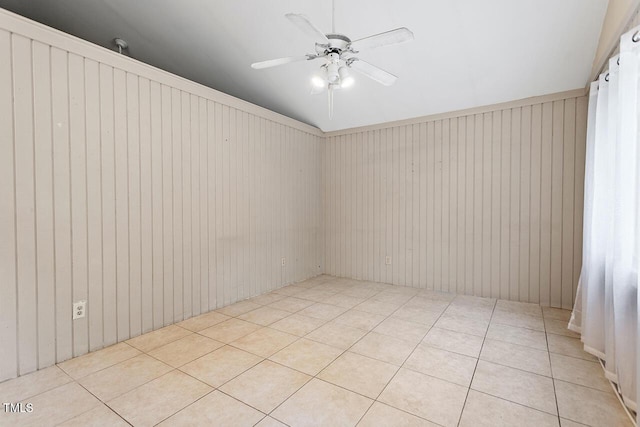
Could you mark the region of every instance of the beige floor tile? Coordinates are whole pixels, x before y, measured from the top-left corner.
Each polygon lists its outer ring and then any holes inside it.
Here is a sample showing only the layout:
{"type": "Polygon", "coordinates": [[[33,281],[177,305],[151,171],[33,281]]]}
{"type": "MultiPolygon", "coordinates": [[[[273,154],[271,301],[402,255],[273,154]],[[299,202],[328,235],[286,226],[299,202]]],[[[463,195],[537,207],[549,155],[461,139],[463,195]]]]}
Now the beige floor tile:
{"type": "Polygon", "coordinates": [[[493,314],[493,308],[485,306],[470,305],[466,303],[461,303],[454,301],[449,305],[445,311],[447,314],[471,318],[473,319],[489,321],[493,314]]]}
{"type": "Polygon", "coordinates": [[[109,402],[109,406],[127,421],[135,426],[151,426],[156,424],[194,402],[211,391],[211,387],[177,370],[169,373],[127,393],[109,402]]]}
{"type": "Polygon", "coordinates": [[[147,333],[128,340],[125,342],[141,351],[146,352],[153,350],[153,349],[177,340],[193,333],[192,332],[183,328],[174,325],[170,325],[152,332],[147,333]]]}
{"type": "Polygon", "coordinates": [[[340,349],[345,350],[350,347],[367,333],[363,330],[335,323],[336,322],[330,322],[313,331],[306,336],[306,338],[336,347],[340,349]]]}
{"type": "Polygon", "coordinates": [[[408,358],[403,367],[425,374],[455,383],[465,387],[469,387],[473,376],[477,360],[476,358],[471,357],[428,346],[422,342],[408,358]]]}
{"type": "Polygon", "coordinates": [[[55,365],[23,376],[0,383],[0,403],[7,402],[18,402],[68,383],[73,380],[55,365]]]}
{"type": "Polygon", "coordinates": [[[633,427],[631,423],[618,400],[612,392],[605,392],[582,386],[569,383],[563,381],[555,380],[555,386],[558,408],[560,417],[594,427],[633,427]]]}
{"type": "Polygon", "coordinates": [[[248,322],[233,318],[203,330],[198,333],[210,338],[227,344],[262,328],[261,326],[248,322]]]}
{"type": "Polygon", "coordinates": [[[386,335],[380,334],[376,332],[370,332],[350,348],[350,351],[399,366],[403,364],[406,359],[415,348],[415,344],[396,338],[386,335]]]}
{"type": "Polygon", "coordinates": [[[554,334],[566,336],[570,337],[579,338],[580,335],[568,329],[568,323],[563,320],[558,320],[545,318],[544,322],[545,324],[546,332],[549,334],[554,334]]]}
{"type": "Polygon", "coordinates": [[[518,313],[525,314],[533,316],[542,317],[542,310],[539,304],[531,303],[527,303],[514,301],[504,300],[497,300],[495,307],[495,312],[505,312],[518,313]]]}
{"type": "Polygon", "coordinates": [[[318,328],[327,322],[323,320],[297,314],[292,314],[292,315],[276,322],[270,325],[270,328],[276,329],[285,332],[298,336],[303,336],[318,328]]]}
{"type": "Polygon", "coordinates": [[[271,416],[291,426],[301,427],[308,426],[354,426],[373,402],[370,399],[320,380],[314,378],[274,411],[271,416]]]}
{"type": "Polygon", "coordinates": [[[486,338],[480,355],[480,359],[511,367],[546,376],[551,376],[551,368],[549,360],[549,355],[548,351],[538,350],[532,348],[486,338]]]}
{"type": "Polygon", "coordinates": [[[468,295],[458,295],[452,300],[452,304],[457,305],[461,305],[478,307],[494,309],[497,300],[493,298],[480,297],[468,295]]]}
{"type": "Polygon", "coordinates": [[[345,294],[340,293],[332,296],[326,299],[324,303],[333,305],[345,308],[350,309],[363,302],[366,298],[350,296],[345,294]]]}
{"type": "Polygon", "coordinates": [[[263,294],[249,299],[250,302],[261,305],[268,305],[276,302],[286,298],[284,295],[276,293],[270,292],[272,293],[263,294]]]}
{"type": "Polygon", "coordinates": [[[567,419],[561,418],[560,419],[560,423],[561,427],[588,427],[587,425],[575,422],[567,419]]]}
{"type": "Polygon", "coordinates": [[[415,308],[420,310],[433,312],[437,313],[441,313],[446,310],[450,303],[449,301],[428,298],[419,295],[414,297],[406,303],[403,307],[415,308]]]}
{"type": "Polygon", "coordinates": [[[513,326],[541,331],[545,331],[545,326],[542,317],[528,315],[526,314],[501,311],[495,311],[491,319],[491,322],[513,326]]]}
{"type": "Polygon", "coordinates": [[[360,422],[358,423],[358,427],[374,427],[385,426],[408,427],[437,427],[437,425],[426,420],[376,401],[367,412],[360,422]]]}
{"type": "Polygon", "coordinates": [[[396,285],[392,285],[390,284],[372,281],[360,280],[351,279],[348,283],[350,285],[349,289],[353,289],[355,288],[360,289],[373,290],[379,292],[390,289],[396,287],[396,285]]]}
{"type": "Polygon", "coordinates": [[[342,353],[341,349],[303,338],[293,343],[271,356],[270,360],[305,373],[314,376],[328,365],[342,353]]]}
{"type": "Polygon", "coordinates": [[[385,316],[389,316],[402,305],[398,303],[390,304],[392,303],[383,302],[372,299],[369,299],[354,307],[357,310],[385,316]]]}
{"type": "Polygon", "coordinates": [[[533,348],[539,350],[547,350],[547,345],[546,334],[543,332],[530,329],[522,328],[496,323],[491,323],[487,333],[486,338],[507,342],[533,348]]]}
{"type": "Polygon", "coordinates": [[[218,387],[262,361],[263,358],[236,348],[229,346],[225,346],[181,367],[180,370],[214,387],[218,387]]]}
{"type": "Polygon", "coordinates": [[[416,297],[428,299],[436,301],[443,301],[448,303],[455,299],[457,295],[453,293],[429,290],[425,289],[421,289],[416,295],[416,297]]]}
{"type": "Polygon", "coordinates": [[[186,427],[197,426],[213,426],[222,427],[253,426],[264,417],[264,414],[249,406],[241,402],[218,391],[214,391],[186,407],[159,424],[161,426],[182,426],[186,427]]]}
{"type": "Polygon", "coordinates": [[[100,405],[100,401],[75,382],[72,382],[50,390],[33,397],[28,398],[22,402],[24,404],[31,403],[33,407],[33,412],[29,413],[6,413],[4,409],[0,410],[0,425],[5,426],[51,426],[56,425],[71,419],[100,405]]]}
{"type": "Polygon", "coordinates": [[[611,390],[609,382],[604,376],[603,371],[599,362],[584,360],[552,353],[551,356],[551,365],[553,373],[553,378],[576,384],[601,390],[607,392],[611,390]]]}
{"type": "Polygon", "coordinates": [[[290,285],[275,290],[272,292],[287,296],[292,296],[298,294],[303,291],[305,290],[305,288],[300,286],[290,285]]]}
{"type": "Polygon", "coordinates": [[[342,294],[359,298],[367,299],[379,293],[379,290],[373,289],[361,288],[355,287],[357,288],[352,288],[344,290],[342,294]]]}
{"type": "Polygon", "coordinates": [[[130,425],[104,404],[102,404],[87,412],[85,412],[59,425],[59,427],[126,427],[130,425]]]}
{"type": "Polygon", "coordinates": [[[223,346],[224,344],[198,334],[192,334],[176,341],[155,349],[147,354],[173,367],[179,367],[200,357],[223,346]]]}
{"type": "Polygon", "coordinates": [[[432,291],[425,289],[421,289],[416,295],[413,299],[414,301],[419,298],[425,300],[429,300],[431,301],[444,303],[446,304],[444,308],[450,304],[456,298],[456,294],[452,294],[447,292],[432,291]]]}
{"type": "Polygon", "coordinates": [[[487,331],[489,325],[489,321],[472,319],[471,318],[444,313],[434,325],[435,327],[478,336],[484,337],[487,331]]]}
{"type": "Polygon", "coordinates": [[[389,291],[383,291],[373,296],[371,299],[374,300],[398,306],[404,304],[414,296],[402,293],[397,293],[389,291]]]}
{"type": "Polygon", "coordinates": [[[239,319],[247,321],[264,326],[267,326],[290,315],[290,312],[266,306],[265,308],[264,306],[254,310],[248,312],[237,317],[239,319]]]}
{"type": "Polygon", "coordinates": [[[364,312],[352,309],[335,318],[335,322],[341,324],[364,330],[369,331],[376,327],[381,322],[385,319],[385,316],[379,315],[377,314],[364,312]]]}
{"type": "Polygon", "coordinates": [[[321,289],[331,292],[333,292],[337,294],[349,289],[350,285],[346,283],[343,283],[333,282],[331,283],[325,283],[321,285],[321,289]]]}
{"type": "Polygon", "coordinates": [[[105,402],[163,375],[173,369],[168,365],[157,360],[145,354],[143,354],[82,378],[78,382],[97,397],[105,402]]]}
{"type": "Polygon", "coordinates": [[[327,320],[327,321],[335,318],[345,312],[347,309],[340,307],[328,304],[321,303],[317,303],[298,312],[297,314],[320,319],[327,320]]]}
{"type": "Polygon", "coordinates": [[[306,383],[311,377],[302,373],[270,361],[265,360],[222,386],[220,390],[251,406],[264,412],[269,413],[306,383]]]}
{"type": "Polygon", "coordinates": [[[375,399],[380,393],[391,379],[398,369],[398,367],[387,363],[350,352],[345,352],[321,372],[317,377],[324,380],[371,398],[375,399]]]}
{"type": "Polygon", "coordinates": [[[264,418],[261,421],[255,425],[255,427],[287,427],[286,425],[275,419],[269,416],[268,416],[264,418]]]}
{"type": "Polygon", "coordinates": [[[321,284],[321,289],[329,291],[338,293],[350,288],[352,286],[349,282],[337,280],[330,280],[321,284]]]}
{"type": "Polygon", "coordinates": [[[392,314],[392,318],[397,318],[408,321],[421,324],[430,327],[437,321],[441,314],[441,312],[432,311],[428,311],[424,309],[410,306],[402,306],[392,314]]]}
{"type": "Polygon", "coordinates": [[[230,317],[215,311],[213,311],[197,316],[196,316],[178,323],[177,325],[184,328],[194,332],[197,332],[222,322],[229,319],[230,317]]]}
{"type": "Polygon", "coordinates": [[[557,308],[547,307],[542,307],[543,315],[544,319],[555,320],[559,320],[564,321],[568,323],[570,319],[571,315],[571,310],[566,310],[557,308]]]}
{"type": "Polygon", "coordinates": [[[301,282],[296,283],[295,285],[304,289],[311,289],[323,283],[324,282],[320,282],[310,279],[308,279],[301,282]]]}
{"type": "Polygon", "coordinates": [[[216,310],[218,312],[228,316],[235,317],[261,307],[261,305],[252,302],[248,300],[244,300],[227,306],[216,310]]]}
{"type": "Polygon", "coordinates": [[[557,415],[553,383],[551,378],[480,360],[477,365],[471,387],[473,389],[482,392],[552,414],[557,415]]]}
{"type": "Polygon", "coordinates": [[[80,378],[141,354],[140,351],[123,342],[107,347],[106,348],[77,357],[58,364],[58,366],[73,378],[76,379],[80,378]]]}
{"type": "Polygon", "coordinates": [[[257,355],[266,358],[270,356],[298,339],[297,336],[269,328],[263,328],[230,343],[235,347],[257,355]]]}
{"type": "Polygon", "coordinates": [[[299,311],[311,305],[316,304],[312,301],[293,297],[287,297],[269,305],[269,307],[294,313],[299,311]]]}
{"type": "Polygon", "coordinates": [[[476,391],[470,389],[464,408],[459,426],[466,427],[558,427],[559,425],[557,416],[552,415],[476,391]]]}
{"type": "Polygon", "coordinates": [[[309,300],[316,302],[322,302],[335,294],[334,292],[330,292],[318,289],[306,289],[306,290],[295,295],[296,297],[309,300]]]}
{"type": "Polygon", "coordinates": [[[478,357],[483,343],[483,338],[477,336],[436,328],[434,327],[428,332],[423,341],[425,343],[433,347],[473,357],[478,357]]]}
{"type": "Polygon", "coordinates": [[[389,405],[413,414],[446,427],[456,426],[461,414],[467,393],[467,388],[440,379],[405,369],[401,369],[382,393],[378,400],[389,405]]]}
{"type": "Polygon", "coordinates": [[[429,326],[393,317],[389,317],[375,328],[374,331],[385,335],[396,337],[415,344],[421,341],[429,330],[429,326]]]}
{"type": "Polygon", "coordinates": [[[397,285],[387,285],[388,287],[384,290],[388,293],[392,293],[399,294],[408,295],[412,297],[416,295],[420,292],[420,289],[411,286],[397,285]]]}
{"type": "Polygon", "coordinates": [[[584,347],[580,339],[576,338],[553,334],[548,334],[547,338],[549,351],[550,352],[592,361],[597,361],[598,359],[594,356],[584,351],[584,347]]]}

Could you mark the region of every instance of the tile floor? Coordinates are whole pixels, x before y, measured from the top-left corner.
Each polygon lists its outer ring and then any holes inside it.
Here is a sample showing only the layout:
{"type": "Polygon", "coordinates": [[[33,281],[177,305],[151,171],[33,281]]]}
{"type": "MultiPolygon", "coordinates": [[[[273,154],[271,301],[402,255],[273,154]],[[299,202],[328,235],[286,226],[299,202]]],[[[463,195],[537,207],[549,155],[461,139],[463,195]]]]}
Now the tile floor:
{"type": "Polygon", "coordinates": [[[164,328],[14,380],[0,384],[1,402],[31,402],[35,410],[26,414],[0,414],[0,425],[124,426],[128,425],[303,426],[536,426],[631,426],[595,359],[583,351],[576,335],[565,328],[570,312],[529,304],[450,294],[374,283],[320,276],[164,328]]]}

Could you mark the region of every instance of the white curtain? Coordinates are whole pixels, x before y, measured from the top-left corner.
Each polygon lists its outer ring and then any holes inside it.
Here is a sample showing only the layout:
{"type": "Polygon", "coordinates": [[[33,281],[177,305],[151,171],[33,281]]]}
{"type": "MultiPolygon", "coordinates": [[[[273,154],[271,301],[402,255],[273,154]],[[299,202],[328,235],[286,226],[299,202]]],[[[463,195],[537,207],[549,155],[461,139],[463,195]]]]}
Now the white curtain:
{"type": "Polygon", "coordinates": [[[616,384],[625,404],[632,410],[637,411],[639,350],[640,345],[638,315],[640,300],[638,293],[640,262],[640,138],[638,122],[640,118],[640,26],[622,36],[619,55],[610,59],[608,68],[590,88],[585,173],[583,249],[583,262],[576,300],[569,327],[580,334],[585,350],[603,360],[606,377],[616,384]]]}

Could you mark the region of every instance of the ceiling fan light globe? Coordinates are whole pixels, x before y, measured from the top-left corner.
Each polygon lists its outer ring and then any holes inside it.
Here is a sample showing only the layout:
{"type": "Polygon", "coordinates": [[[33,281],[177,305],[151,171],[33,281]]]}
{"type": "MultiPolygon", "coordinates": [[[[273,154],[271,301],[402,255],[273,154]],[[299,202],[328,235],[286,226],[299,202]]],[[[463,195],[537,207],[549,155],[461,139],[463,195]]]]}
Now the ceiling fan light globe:
{"type": "Polygon", "coordinates": [[[313,75],[315,76],[312,76],[311,81],[312,85],[317,88],[321,88],[325,86],[326,85],[326,81],[324,79],[317,75],[313,75]]]}
{"type": "Polygon", "coordinates": [[[343,79],[341,79],[341,87],[343,88],[347,88],[351,87],[355,83],[355,79],[351,76],[348,76],[343,79]]]}
{"type": "Polygon", "coordinates": [[[340,86],[343,88],[347,88],[353,85],[354,81],[353,77],[350,74],[347,68],[348,67],[343,66],[339,68],[338,72],[340,80],[340,86]]]}

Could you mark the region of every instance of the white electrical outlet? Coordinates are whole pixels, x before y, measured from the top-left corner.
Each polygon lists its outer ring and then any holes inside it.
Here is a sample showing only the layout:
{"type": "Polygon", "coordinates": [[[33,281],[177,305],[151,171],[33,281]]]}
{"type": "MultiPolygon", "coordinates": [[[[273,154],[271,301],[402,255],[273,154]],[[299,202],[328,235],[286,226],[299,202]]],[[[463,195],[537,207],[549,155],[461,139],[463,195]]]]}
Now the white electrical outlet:
{"type": "Polygon", "coordinates": [[[281,259],[281,265],[284,266],[286,265],[286,259],[287,258],[283,257],[281,259]]]}
{"type": "Polygon", "coordinates": [[[86,304],[87,304],[86,300],[80,300],[82,301],[78,301],[73,304],[73,310],[72,319],[74,320],[82,318],[84,318],[86,314],[86,304]]]}
{"type": "Polygon", "coordinates": [[[387,265],[391,265],[392,261],[391,263],[391,258],[390,256],[386,256],[385,259],[385,264],[387,265]]]}

